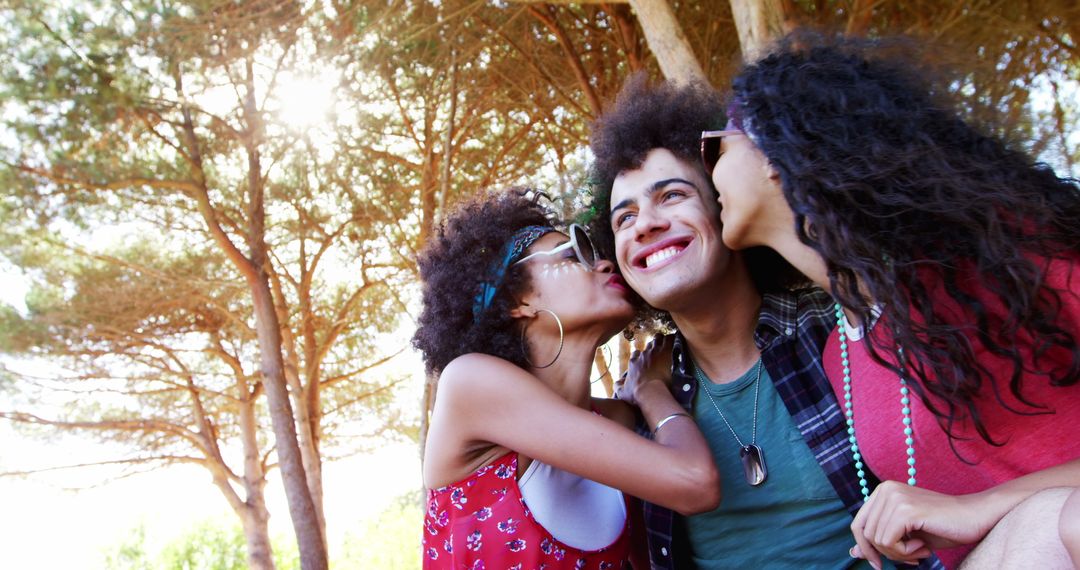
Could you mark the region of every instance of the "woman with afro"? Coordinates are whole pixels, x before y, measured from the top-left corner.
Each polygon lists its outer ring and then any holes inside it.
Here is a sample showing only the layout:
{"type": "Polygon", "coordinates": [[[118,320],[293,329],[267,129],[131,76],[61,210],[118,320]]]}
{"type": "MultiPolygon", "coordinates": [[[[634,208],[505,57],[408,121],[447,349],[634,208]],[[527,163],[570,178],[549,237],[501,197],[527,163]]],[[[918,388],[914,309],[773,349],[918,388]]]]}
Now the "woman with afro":
{"type": "Polygon", "coordinates": [[[1080,438],[1073,432],[1080,423],[1080,269],[1080,191],[1075,180],[1062,178],[1011,145],[971,124],[908,60],[889,59],[879,42],[797,34],[736,75],[727,129],[702,133],[702,157],[719,193],[724,242],[733,249],[768,245],[836,298],[838,325],[825,349],[824,362],[833,387],[845,403],[852,451],[859,469],[869,469],[884,482],[873,490],[861,483],[866,502],[851,525],[856,544],[851,553],[880,566],[882,557],[913,562],[935,551],[948,567],[956,566],[979,544],[967,562],[973,566],[1009,566],[1007,554],[1022,556],[1025,567],[1070,566],[1066,548],[1076,549],[1078,506],[1074,491],[1080,484],[1080,438]]]}
{"type": "Polygon", "coordinates": [[[438,374],[438,388],[424,454],[423,476],[428,493],[424,529],[424,568],[626,568],[632,553],[644,557],[644,541],[630,541],[630,510],[623,493],[688,513],[712,510],[720,500],[720,483],[706,443],[696,426],[670,394],[665,380],[669,377],[656,353],[664,349],[662,341],[633,358],[618,401],[590,397],[591,370],[596,349],[628,324],[635,312],[625,282],[612,272],[613,263],[597,258],[587,234],[577,225],[558,231],[546,210],[519,190],[483,194],[459,206],[431,238],[419,257],[423,307],[414,341],[431,373],[438,374]],[[635,413],[635,404],[654,433],[651,440],[634,433],[635,413]]]}

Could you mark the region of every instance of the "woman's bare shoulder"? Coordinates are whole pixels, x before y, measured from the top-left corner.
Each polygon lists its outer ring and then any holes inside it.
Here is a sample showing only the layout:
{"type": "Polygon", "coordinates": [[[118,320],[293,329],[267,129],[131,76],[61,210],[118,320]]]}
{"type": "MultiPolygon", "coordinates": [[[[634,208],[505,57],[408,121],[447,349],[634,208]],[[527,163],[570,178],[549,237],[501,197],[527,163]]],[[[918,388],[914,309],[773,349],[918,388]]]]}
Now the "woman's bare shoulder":
{"type": "Polygon", "coordinates": [[[511,362],[491,355],[478,353],[470,353],[455,358],[444,368],[438,379],[440,396],[460,392],[471,392],[477,390],[500,392],[524,382],[536,381],[535,377],[511,362]]]}

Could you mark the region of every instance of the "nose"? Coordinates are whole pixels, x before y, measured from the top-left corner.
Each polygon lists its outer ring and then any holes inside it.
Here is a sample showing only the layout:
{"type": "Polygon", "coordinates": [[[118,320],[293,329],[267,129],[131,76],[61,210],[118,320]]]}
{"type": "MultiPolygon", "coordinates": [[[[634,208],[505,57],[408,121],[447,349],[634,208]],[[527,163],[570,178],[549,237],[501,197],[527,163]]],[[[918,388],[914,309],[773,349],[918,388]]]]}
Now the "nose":
{"type": "Polygon", "coordinates": [[[596,262],[594,269],[595,272],[604,273],[614,273],[614,263],[610,261],[605,259],[601,259],[596,262]]]}
{"type": "Polygon", "coordinates": [[[665,230],[669,227],[670,223],[665,217],[661,215],[650,205],[645,205],[639,209],[634,220],[634,225],[635,237],[639,241],[649,236],[650,234],[665,230]]]}

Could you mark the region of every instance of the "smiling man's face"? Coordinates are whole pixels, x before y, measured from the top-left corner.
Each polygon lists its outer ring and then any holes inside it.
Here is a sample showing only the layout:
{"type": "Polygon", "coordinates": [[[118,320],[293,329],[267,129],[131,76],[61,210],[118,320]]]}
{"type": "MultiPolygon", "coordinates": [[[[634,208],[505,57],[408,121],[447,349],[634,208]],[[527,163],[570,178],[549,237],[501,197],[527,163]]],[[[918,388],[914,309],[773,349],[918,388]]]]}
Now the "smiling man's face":
{"type": "Polygon", "coordinates": [[[719,208],[700,166],[680,159],[665,148],[651,150],[640,168],[623,172],[614,180],[610,199],[612,208],[610,221],[615,240],[616,260],[627,283],[647,302],[654,307],[675,313],[703,292],[707,292],[719,283],[730,259],[730,251],[722,244],[719,208]]]}

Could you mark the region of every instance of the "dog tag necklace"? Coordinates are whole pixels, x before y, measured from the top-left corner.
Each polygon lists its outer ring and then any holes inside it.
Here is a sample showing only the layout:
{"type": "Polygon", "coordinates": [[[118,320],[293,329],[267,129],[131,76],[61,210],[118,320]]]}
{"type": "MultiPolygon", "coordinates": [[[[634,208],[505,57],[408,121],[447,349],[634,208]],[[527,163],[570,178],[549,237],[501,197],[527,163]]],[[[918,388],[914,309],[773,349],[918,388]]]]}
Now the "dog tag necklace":
{"type": "Polygon", "coordinates": [[[740,456],[746,481],[752,486],[758,486],[764,482],[768,473],[762,450],[756,443],[756,435],[759,387],[763,363],[759,357],[757,365],[752,435],[751,441],[749,445],[743,443],[730,424],[714,399],[707,386],[707,379],[699,366],[694,362],[695,374],[701,387],[740,447],[740,456]]]}

